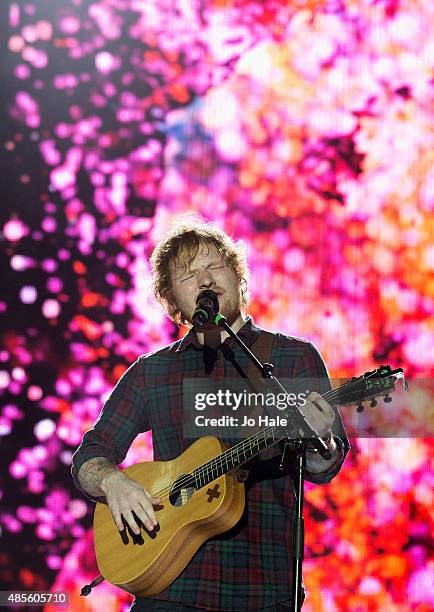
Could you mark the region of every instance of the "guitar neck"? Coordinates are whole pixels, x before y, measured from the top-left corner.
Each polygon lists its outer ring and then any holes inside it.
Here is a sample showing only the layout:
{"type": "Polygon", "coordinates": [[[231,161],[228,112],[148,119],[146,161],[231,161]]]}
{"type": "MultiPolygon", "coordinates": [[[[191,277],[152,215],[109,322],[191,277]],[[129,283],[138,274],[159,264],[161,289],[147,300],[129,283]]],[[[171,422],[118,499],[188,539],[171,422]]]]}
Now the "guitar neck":
{"type": "MultiPolygon", "coordinates": [[[[264,449],[275,445],[286,436],[280,427],[270,426],[241,441],[215,458],[195,469],[193,473],[198,488],[207,485],[217,478],[228,472],[241,466],[260,453],[264,449]]],[[[337,399],[337,394],[330,390],[322,396],[331,403],[337,399]]],[[[291,414],[287,411],[281,414],[281,417],[291,420],[291,414]]],[[[299,412],[299,418],[304,419],[303,415],[299,412]]]]}
{"type": "MultiPolygon", "coordinates": [[[[217,478],[247,462],[266,448],[276,445],[282,439],[287,437],[280,427],[270,426],[241,441],[215,458],[196,468],[193,472],[197,488],[207,485],[217,478]]],[[[345,383],[337,389],[330,389],[321,396],[331,405],[360,405],[363,400],[375,398],[381,395],[386,395],[385,401],[391,401],[387,397],[388,393],[395,390],[395,380],[401,377],[404,381],[404,387],[407,391],[408,387],[405,381],[402,368],[392,370],[390,366],[383,366],[372,372],[367,372],[362,376],[351,380],[345,383]]],[[[298,432],[303,436],[304,428],[300,426],[300,418],[304,420],[302,413],[295,407],[295,414],[285,411],[281,416],[289,420],[293,418],[298,425],[291,430],[298,432]]],[[[308,426],[307,433],[311,431],[308,426]]]]}
{"type": "Polygon", "coordinates": [[[241,466],[257,455],[266,448],[274,446],[284,437],[281,432],[277,427],[267,427],[267,428],[240,442],[225,451],[215,458],[200,466],[193,471],[193,475],[195,479],[197,488],[203,487],[224,474],[241,466]]]}

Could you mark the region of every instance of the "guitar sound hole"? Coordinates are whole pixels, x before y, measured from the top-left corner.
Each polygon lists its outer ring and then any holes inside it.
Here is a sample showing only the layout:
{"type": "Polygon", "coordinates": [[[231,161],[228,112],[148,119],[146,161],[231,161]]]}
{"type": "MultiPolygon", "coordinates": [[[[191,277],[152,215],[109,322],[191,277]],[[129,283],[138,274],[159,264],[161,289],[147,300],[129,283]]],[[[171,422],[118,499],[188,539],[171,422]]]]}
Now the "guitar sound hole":
{"type": "Polygon", "coordinates": [[[176,480],[172,486],[169,496],[169,500],[172,505],[176,507],[183,506],[189,501],[196,489],[195,486],[195,482],[193,476],[187,474],[181,476],[176,480]]]}

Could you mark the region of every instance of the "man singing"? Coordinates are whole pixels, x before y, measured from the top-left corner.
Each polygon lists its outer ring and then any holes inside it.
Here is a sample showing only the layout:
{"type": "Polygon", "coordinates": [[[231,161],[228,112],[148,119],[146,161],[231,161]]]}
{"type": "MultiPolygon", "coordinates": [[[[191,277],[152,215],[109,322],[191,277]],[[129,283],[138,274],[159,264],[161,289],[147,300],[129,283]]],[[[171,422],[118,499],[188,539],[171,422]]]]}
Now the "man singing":
{"type": "MultiPolygon", "coordinates": [[[[135,533],[141,533],[136,517],[150,531],[159,525],[154,507],[162,502],[117,468],[124,458],[132,442],[139,433],[152,430],[155,461],[168,461],[180,455],[191,443],[183,437],[182,377],[220,379],[250,376],[248,358],[228,334],[212,323],[197,329],[191,324],[198,296],[205,290],[212,290],[218,295],[219,309],[231,327],[258,357],[274,365],[274,375],[279,379],[319,379],[318,392],[322,394],[331,388],[327,369],[317,349],[308,341],[278,333],[268,334],[261,330],[246,313],[247,302],[246,293],[247,264],[243,245],[234,243],[223,231],[211,224],[184,223],[168,234],[155,248],[151,260],[154,276],[154,292],[174,322],[190,326],[189,332],[180,340],[151,354],[141,356],[123,375],[105,405],[97,422],[85,435],[73,458],[72,474],[76,486],[92,499],[105,498],[120,532],[128,525],[135,533]],[[270,339],[264,356],[265,336],[270,339]]],[[[150,598],[137,598],[130,609],[166,612],[197,610],[239,611],[288,610],[291,604],[294,497],[294,486],[291,474],[293,455],[286,453],[283,471],[281,465],[282,447],[273,446],[251,461],[240,477],[245,480],[246,504],[242,518],[231,530],[207,541],[197,552],[179,577],[161,593],[150,598]]],[[[325,459],[312,444],[308,444],[305,478],[315,484],[327,483],[339,472],[349,448],[342,422],[338,412],[316,393],[312,393],[301,410],[307,421],[323,439],[329,449],[329,458],[325,459]]]]}

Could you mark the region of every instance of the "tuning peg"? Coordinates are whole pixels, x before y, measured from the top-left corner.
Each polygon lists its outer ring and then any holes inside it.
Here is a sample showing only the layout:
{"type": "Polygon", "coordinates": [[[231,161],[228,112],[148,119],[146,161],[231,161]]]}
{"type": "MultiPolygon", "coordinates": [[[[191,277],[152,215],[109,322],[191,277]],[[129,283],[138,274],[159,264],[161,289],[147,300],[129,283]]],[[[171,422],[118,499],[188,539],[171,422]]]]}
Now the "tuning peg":
{"type": "Polygon", "coordinates": [[[388,403],[392,402],[392,398],[388,392],[384,398],[384,402],[386,403],[388,403]]]}
{"type": "Polygon", "coordinates": [[[377,403],[376,399],[372,399],[370,403],[370,407],[373,408],[377,406],[377,403]]]}
{"type": "Polygon", "coordinates": [[[358,405],[356,409],[357,412],[360,413],[364,411],[364,406],[362,403],[358,405]]]}

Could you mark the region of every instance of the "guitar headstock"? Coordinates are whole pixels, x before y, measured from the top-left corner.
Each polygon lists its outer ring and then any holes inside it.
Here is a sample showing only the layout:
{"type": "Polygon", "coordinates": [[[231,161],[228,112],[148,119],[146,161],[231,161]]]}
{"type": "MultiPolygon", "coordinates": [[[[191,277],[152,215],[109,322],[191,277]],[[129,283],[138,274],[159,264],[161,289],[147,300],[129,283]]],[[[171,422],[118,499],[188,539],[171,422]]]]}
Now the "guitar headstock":
{"type": "Polygon", "coordinates": [[[395,392],[395,387],[398,380],[402,379],[406,392],[408,388],[402,368],[398,368],[394,370],[388,365],[382,365],[378,369],[366,373],[359,377],[355,377],[337,389],[333,390],[334,403],[341,405],[356,405],[358,413],[364,410],[363,402],[370,401],[371,407],[375,407],[377,403],[376,398],[382,397],[387,404],[392,401],[391,393],[395,392]]]}

